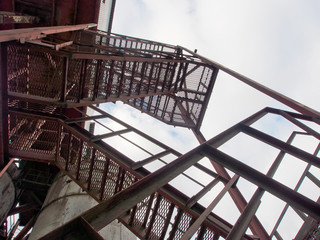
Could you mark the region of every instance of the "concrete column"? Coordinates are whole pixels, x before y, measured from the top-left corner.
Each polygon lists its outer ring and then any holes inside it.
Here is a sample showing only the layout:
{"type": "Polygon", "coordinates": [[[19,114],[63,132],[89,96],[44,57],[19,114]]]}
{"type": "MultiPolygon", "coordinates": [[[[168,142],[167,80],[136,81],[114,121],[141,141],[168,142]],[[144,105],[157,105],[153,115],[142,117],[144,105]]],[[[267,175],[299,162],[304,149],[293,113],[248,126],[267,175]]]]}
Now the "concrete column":
{"type": "MultiPolygon", "coordinates": [[[[42,208],[34,226],[33,230],[30,235],[29,240],[34,240],[39,238],[50,232],[60,226],[89,209],[97,204],[97,202],[68,177],[61,173],[59,173],[49,190],[42,208]]],[[[128,229],[116,220],[104,228],[99,231],[99,234],[107,240],[121,239],[125,240],[137,239],[135,235],[131,233],[128,229]]]]}
{"type": "Polygon", "coordinates": [[[8,213],[13,206],[15,202],[16,198],[16,194],[17,196],[19,190],[16,189],[14,183],[13,184],[13,179],[17,178],[19,174],[19,171],[17,167],[13,164],[11,164],[7,170],[0,178],[0,227],[6,218],[8,213]]]}

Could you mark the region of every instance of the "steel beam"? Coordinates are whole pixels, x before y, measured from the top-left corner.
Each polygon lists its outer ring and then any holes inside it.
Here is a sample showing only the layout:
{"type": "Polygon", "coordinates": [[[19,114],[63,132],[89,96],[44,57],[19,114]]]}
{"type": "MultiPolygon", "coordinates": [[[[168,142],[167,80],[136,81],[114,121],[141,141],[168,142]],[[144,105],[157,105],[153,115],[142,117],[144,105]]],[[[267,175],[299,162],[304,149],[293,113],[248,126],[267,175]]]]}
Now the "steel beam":
{"type": "Polygon", "coordinates": [[[104,140],[103,139],[115,136],[127,133],[132,131],[132,129],[124,129],[122,130],[116,131],[109,133],[93,136],[90,140],[91,142],[95,142],[100,140],[104,140]]]}
{"type": "Polygon", "coordinates": [[[280,114],[285,118],[297,126],[305,131],[309,134],[313,136],[319,140],[320,140],[320,134],[316,131],[299,121],[292,116],[288,113],[284,111],[280,111],[280,114]]]}
{"type": "Polygon", "coordinates": [[[319,158],[315,156],[296,147],[290,145],[267,134],[243,124],[242,124],[240,125],[239,125],[241,132],[245,133],[253,137],[274,147],[284,151],[298,158],[319,168],[320,168],[320,158],[319,158]]]}
{"type": "Polygon", "coordinates": [[[92,24],[82,24],[78,25],[62,26],[42,27],[34,28],[27,28],[10,30],[6,30],[0,31],[0,42],[5,42],[14,40],[18,40],[22,43],[26,41],[31,40],[42,38],[50,34],[53,34],[66,32],[82,30],[95,27],[98,25],[96,24],[90,23],[92,24]]]}
{"type": "Polygon", "coordinates": [[[216,185],[220,180],[219,178],[216,178],[214,179],[206,186],[195,195],[188,200],[187,205],[190,208],[200,199],[216,185]]]}
{"type": "Polygon", "coordinates": [[[149,157],[143,160],[137,162],[133,164],[132,168],[134,169],[132,170],[135,170],[145,165],[154,161],[155,160],[165,156],[171,153],[171,149],[169,149],[164,151],[149,157]]]}
{"type": "Polygon", "coordinates": [[[164,185],[183,172],[194,164],[202,158],[202,154],[199,153],[203,145],[199,146],[186,154],[179,157],[174,161],[168,164],[162,168],[158,170],[138,181],[126,189],[120,192],[112,198],[94,207],[82,215],[84,219],[90,223],[96,231],[98,231],[122,214],[150,195],[164,185]]]}
{"type": "Polygon", "coordinates": [[[58,107],[71,108],[81,107],[85,106],[89,106],[93,104],[96,104],[108,102],[125,101],[132,99],[138,99],[142,97],[155,96],[153,95],[168,94],[173,92],[171,91],[166,91],[162,92],[161,90],[157,90],[156,93],[152,92],[141,91],[140,94],[138,93],[131,94],[129,97],[127,94],[121,94],[118,98],[118,95],[111,95],[110,94],[108,98],[97,98],[94,100],[84,99],[82,95],[80,99],[78,99],[78,102],[67,102],[69,101],[62,102],[52,98],[38,96],[15,92],[9,91],[7,96],[23,101],[49,105],[53,105],[58,107]]]}
{"type": "Polygon", "coordinates": [[[306,213],[315,219],[320,221],[320,204],[318,204],[306,197],[296,192],[282,184],[271,178],[266,176],[258,171],[233,158],[226,154],[206,144],[205,144],[201,151],[206,156],[215,161],[256,185],[269,192],[282,200],[286,202],[293,207],[298,209],[306,213]]]}
{"type": "Polygon", "coordinates": [[[2,176],[7,170],[14,161],[16,159],[12,158],[11,158],[9,162],[1,169],[0,174],[0,179],[2,176]]]}

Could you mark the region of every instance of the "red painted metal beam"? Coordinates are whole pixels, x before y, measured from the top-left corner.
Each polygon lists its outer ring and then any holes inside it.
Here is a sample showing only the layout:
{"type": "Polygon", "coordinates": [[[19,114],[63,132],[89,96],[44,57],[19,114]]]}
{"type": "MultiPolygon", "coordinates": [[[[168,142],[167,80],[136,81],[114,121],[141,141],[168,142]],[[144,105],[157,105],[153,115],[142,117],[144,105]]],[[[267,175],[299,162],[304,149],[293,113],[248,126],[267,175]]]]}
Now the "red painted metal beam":
{"type": "Polygon", "coordinates": [[[81,25],[63,26],[44,27],[20,29],[8,30],[0,31],[0,42],[5,42],[15,40],[20,40],[20,42],[24,42],[28,40],[32,40],[42,38],[50,34],[62,33],[66,32],[82,30],[89,28],[96,27],[96,24],[79,24],[81,25]]]}
{"type": "Polygon", "coordinates": [[[211,146],[206,143],[200,151],[208,157],[210,158],[244,178],[286,202],[293,207],[298,209],[306,213],[315,219],[320,221],[320,204],[313,201],[308,198],[273,179],[250,167],[226,154],[211,146]]]}
{"type": "Polygon", "coordinates": [[[240,124],[239,127],[241,131],[242,132],[247,134],[255,138],[272,146],[290,154],[298,158],[319,168],[320,168],[320,158],[317,157],[309,153],[291,145],[286,143],[271,136],[253,128],[243,124],[240,124]]]}

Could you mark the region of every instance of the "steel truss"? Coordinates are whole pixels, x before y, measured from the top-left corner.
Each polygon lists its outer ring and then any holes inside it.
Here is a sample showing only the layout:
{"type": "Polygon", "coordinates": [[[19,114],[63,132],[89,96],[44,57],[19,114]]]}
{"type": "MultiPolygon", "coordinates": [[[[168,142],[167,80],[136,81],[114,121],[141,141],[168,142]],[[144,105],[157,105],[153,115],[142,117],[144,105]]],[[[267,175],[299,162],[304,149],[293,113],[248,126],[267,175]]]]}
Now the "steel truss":
{"type": "MultiPolygon", "coordinates": [[[[319,187],[319,179],[309,171],[311,166],[320,168],[319,145],[312,155],[292,145],[293,137],[305,133],[320,141],[320,134],[302,121],[320,124],[319,113],[292,100],[218,64],[184,48],[90,29],[86,25],[42,29],[37,32],[18,31],[0,35],[0,41],[17,39],[21,42],[1,43],[1,80],[2,84],[1,113],[2,119],[0,133],[3,140],[1,145],[2,165],[13,163],[13,158],[34,161],[39,161],[55,165],[98,201],[98,205],[74,220],[48,234],[44,239],[56,239],[67,234],[76,234],[79,227],[93,239],[99,239],[98,231],[116,218],[142,239],[188,239],[193,236],[197,239],[217,239],[221,236],[228,239],[258,239],[282,238],[277,230],[289,206],[293,208],[305,223],[297,234],[297,239],[305,238],[318,229],[320,217],[320,205],[297,192],[305,177],[319,187]],[[210,95],[219,70],[223,71],[287,105],[300,113],[296,113],[270,108],[264,109],[206,142],[199,130],[210,95]],[[112,102],[120,100],[169,124],[192,128],[201,143],[198,147],[183,155],[171,148],[92,105],[105,102],[112,102]],[[267,174],[263,174],[217,149],[240,133],[244,133],[281,151],[267,174]],[[267,233],[255,215],[265,190],[287,203],[271,234],[267,233]],[[294,189],[290,189],[272,178],[286,153],[294,156],[309,164],[294,189]],[[292,134],[286,143],[251,126],[267,114],[277,114],[302,130],[292,134]],[[228,191],[242,213],[234,226],[211,212],[228,191]],[[201,190],[190,197],[169,185],[170,180],[182,175],[201,186],[201,190]],[[108,141],[117,137],[128,142],[144,152],[144,158],[137,160],[111,146],[108,141]],[[245,201],[237,187],[238,178],[244,178],[258,187],[249,203],[245,201]],[[200,205],[199,200],[220,182],[226,185],[207,208],[200,205]],[[204,184],[184,172],[190,168],[195,168],[210,176],[212,181],[204,184]],[[94,121],[108,130],[103,134],[93,135],[83,128],[86,121],[94,121]],[[140,137],[158,147],[160,151],[148,150],[146,146],[130,139],[130,133],[140,137]],[[164,166],[153,172],[148,171],[146,165],[160,161],[164,166]],[[116,130],[106,127],[102,119],[115,122],[122,127],[116,130]],[[205,157],[209,158],[215,170],[203,166],[198,162],[205,157]],[[86,116],[86,107],[94,109],[99,115],[86,116]],[[244,234],[249,226],[254,236],[244,234]],[[234,173],[231,178],[225,168],[234,173]],[[164,160],[169,156],[175,160],[170,161],[164,160]]],[[[18,236],[22,239],[35,222],[33,217],[18,236]]],[[[24,208],[14,210],[22,213],[24,208]]]]}
{"type": "MultiPolygon", "coordinates": [[[[232,239],[236,239],[244,233],[256,211],[263,193],[267,191],[286,202],[297,211],[305,213],[317,222],[320,218],[320,207],[318,203],[314,202],[295,191],[283,185],[272,178],[285,154],[291,154],[308,163],[308,167],[313,166],[319,167],[320,159],[316,156],[319,151],[319,145],[314,155],[310,154],[290,145],[295,135],[300,133],[294,132],[287,143],[280,141],[249,126],[267,114],[276,114],[284,116],[305,131],[301,134],[308,134],[318,139],[319,135],[298,120],[313,121],[312,117],[270,108],[264,109],[186,154],[182,155],[170,148],[100,110],[95,107],[101,114],[94,117],[96,119],[108,118],[118,121],[125,129],[101,135],[93,136],[75,123],[94,118],[72,119],[60,119],[16,111],[10,111],[9,117],[10,121],[14,120],[14,126],[24,126],[16,123],[23,120],[25,125],[32,125],[40,131],[20,131],[19,136],[14,134],[16,128],[10,136],[11,141],[9,154],[23,159],[47,161],[56,165],[91,195],[101,203],[83,215],[81,220],[74,220],[87,222],[97,231],[116,218],[120,220],[141,238],[148,238],[151,233],[153,238],[160,239],[169,235],[179,239],[181,237],[187,238],[196,234],[211,232],[232,239]],[[209,191],[214,184],[210,184],[192,198],[189,198],[165,184],[192,166],[203,169],[197,162],[206,156],[237,174],[230,181],[208,169],[203,170],[211,173],[214,178],[213,182],[221,181],[227,185],[209,209],[202,208],[197,202],[203,194],[209,191]],[[247,134],[280,150],[279,155],[266,176],[216,149],[241,132],[247,134]],[[231,187],[235,188],[237,177],[243,177],[259,187],[242,214],[238,223],[233,227],[215,215],[211,211],[231,187]],[[163,151],[140,161],[135,161],[122,154],[102,140],[106,140],[115,136],[125,137],[130,131],[141,135],[161,147],[163,151]],[[149,173],[143,166],[159,159],[168,154],[172,154],[178,158],[153,173],[149,173]],[[174,227],[182,225],[181,221],[188,221],[183,229],[174,227]],[[50,133],[50,142],[46,142],[42,139],[48,139],[50,133]],[[171,222],[173,215],[177,222],[171,222]]],[[[312,175],[307,169],[301,179],[312,175]]],[[[50,234],[56,237],[61,228],[50,234]]],[[[277,234],[278,222],[272,235],[277,234]]]]}

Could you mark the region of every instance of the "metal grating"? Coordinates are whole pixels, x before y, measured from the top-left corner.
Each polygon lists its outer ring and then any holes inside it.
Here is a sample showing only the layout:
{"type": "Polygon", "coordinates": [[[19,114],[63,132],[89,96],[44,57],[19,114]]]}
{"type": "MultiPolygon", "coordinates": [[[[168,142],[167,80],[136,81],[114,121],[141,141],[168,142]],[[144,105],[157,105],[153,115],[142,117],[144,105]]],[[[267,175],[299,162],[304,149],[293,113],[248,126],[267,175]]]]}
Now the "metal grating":
{"type": "Polygon", "coordinates": [[[30,44],[25,44],[23,45],[15,43],[8,44],[8,91],[56,99],[60,98],[62,79],[62,66],[63,62],[61,57],[58,55],[53,53],[46,48],[36,47],[30,44]]]}
{"type": "Polygon", "coordinates": [[[56,41],[63,41],[57,36],[53,35],[41,41],[35,43],[40,45],[12,43],[8,44],[8,83],[9,95],[17,99],[26,100],[30,102],[38,102],[40,98],[43,103],[48,104],[71,107],[88,105],[97,102],[107,102],[120,100],[168,124],[192,128],[199,130],[217,73],[217,69],[205,63],[198,58],[185,52],[178,47],[166,44],[130,37],[114,34],[108,34],[101,31],[86,30],[77,32],[72,44],[58,51],[54,51],[44,45],[54,46],[56,41]]]}

